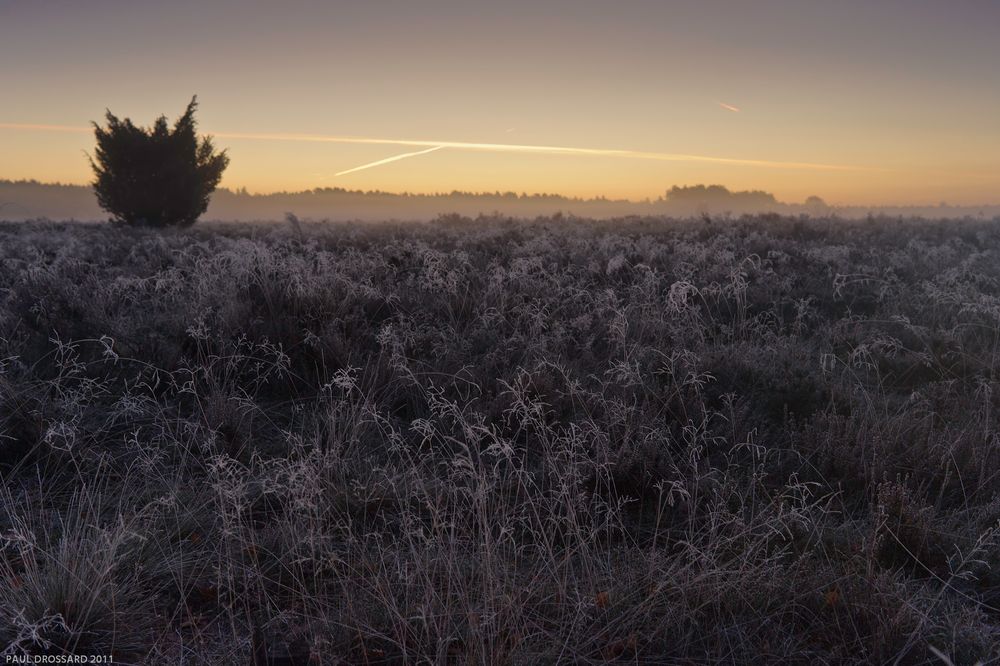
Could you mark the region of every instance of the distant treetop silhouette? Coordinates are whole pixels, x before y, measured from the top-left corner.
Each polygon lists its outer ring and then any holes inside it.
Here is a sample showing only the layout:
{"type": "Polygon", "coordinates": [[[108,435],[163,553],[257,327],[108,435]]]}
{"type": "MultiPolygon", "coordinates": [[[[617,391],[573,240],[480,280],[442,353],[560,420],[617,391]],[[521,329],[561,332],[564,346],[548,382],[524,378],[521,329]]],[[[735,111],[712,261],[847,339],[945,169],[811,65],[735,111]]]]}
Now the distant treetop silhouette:
{"type": "Polygon", "coordinates": [[[97,143],[95,158],[90,160],[96,179],[93,185],[100,206],[112,215],[114,221],[130,225],[167,226],[190,226],[207,208],[211,193],[215,190],[229,161],[226,151],[216,152],[209,136],[198,140],[194,115],[197,105],[196,95],[170,130],[165,116],[160,116],[149,129],[138,127],[128,118],[121,120],[110,112],[106,112],[107,128],[93,122],[97,143]]]}

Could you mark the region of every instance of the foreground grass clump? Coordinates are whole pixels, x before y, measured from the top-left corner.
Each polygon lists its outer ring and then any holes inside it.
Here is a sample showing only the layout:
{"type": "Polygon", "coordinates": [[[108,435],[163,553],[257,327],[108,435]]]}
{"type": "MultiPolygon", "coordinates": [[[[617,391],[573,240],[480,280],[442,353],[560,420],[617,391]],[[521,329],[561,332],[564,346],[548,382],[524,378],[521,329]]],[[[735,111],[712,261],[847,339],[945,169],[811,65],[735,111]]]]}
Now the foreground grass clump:
{"type": "Polygon", "coordinates": [[[114,654],[121,663],[721,663],[770,661],[824,663],[985,661],[1000,650],[1000,390],[1000,223],[754,219],[722,222],[538,220],[532,223],[490,218],[407,225],[215,225],[169,234],[74,224],[0,224],[0,641],[5,653],[114,654]]]}

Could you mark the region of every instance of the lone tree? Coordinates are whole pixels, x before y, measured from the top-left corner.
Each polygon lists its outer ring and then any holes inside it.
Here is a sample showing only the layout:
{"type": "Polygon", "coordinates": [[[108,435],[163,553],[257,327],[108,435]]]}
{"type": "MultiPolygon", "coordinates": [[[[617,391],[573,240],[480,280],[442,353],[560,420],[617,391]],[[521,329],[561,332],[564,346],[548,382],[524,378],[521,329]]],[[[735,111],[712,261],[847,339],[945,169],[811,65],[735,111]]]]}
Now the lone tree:
{"type": "Polygon", "coordinates": [[[229,161],[225,151],[216,152],[209,136],[198,140],[194,115],[197,105],[196,95],[170,130],[165,116],[160,116],[151,128],[138,127],[128,118],[121,120],[107,110],[106,116],[107,128],[93,122],[97,141],[95,157],[90,160],[96,179],[93,185],[100,206],[112,215],[115,222],[132,225],[167,226],[190,226],[207,209],[210,195],[216,188],[229,161]]]}

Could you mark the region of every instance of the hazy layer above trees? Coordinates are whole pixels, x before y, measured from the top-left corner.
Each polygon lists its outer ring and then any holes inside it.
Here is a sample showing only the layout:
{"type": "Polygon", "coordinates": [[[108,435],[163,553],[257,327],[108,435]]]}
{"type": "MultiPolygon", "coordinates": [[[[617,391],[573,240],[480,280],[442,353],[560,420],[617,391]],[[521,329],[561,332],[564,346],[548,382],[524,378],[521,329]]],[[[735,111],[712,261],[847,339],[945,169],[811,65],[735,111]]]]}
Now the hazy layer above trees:
{"type": "MultiPolygon", "coordinates": [[[[559,213],[597,218],[637,215],[666,215],[680,217],[766,213],[825,215],[837,214],[846,217],[864,217],[869,215],[918,216],[938,218],[981,217],[991,218],[1000,216],[1000,206],[852,207],[830,207],[817,197],[810,197],[805,203],[784,203],[763,191],[733,192],[719,185],[674,187],[655,200],[640,201],[570,198],[557,195],[529,195],[512,193],[472,193],[456,192],[432,195],[402,194],[329,188],[290,193],[258,194],[221,189],[213,197],[204,219],[252,221],[281,219],[290,212],[303,219],[360,220],[425,220],[450,213],[472,216],[497,213],[517,217],[535,217],[559,213]]],[[[57,219],[102,220],[108,216],[98,207],[93,190],[87,186],[49,184],[32,181],[0,181],[0,219],[19,220],[42,218],[57,219]]]]}

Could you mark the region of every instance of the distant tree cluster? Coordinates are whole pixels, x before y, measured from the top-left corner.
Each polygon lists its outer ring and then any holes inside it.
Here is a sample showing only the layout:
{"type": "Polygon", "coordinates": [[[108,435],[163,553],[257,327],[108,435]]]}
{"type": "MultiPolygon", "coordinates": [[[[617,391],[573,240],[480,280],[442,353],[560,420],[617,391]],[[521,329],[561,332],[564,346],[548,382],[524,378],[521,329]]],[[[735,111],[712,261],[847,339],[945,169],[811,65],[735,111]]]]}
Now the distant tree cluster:
{"type": "Polygon", "coordinates": [[[112,215],[114,221],[128,225],[161,227],[170,226],[190,226],[207,209],[211,193],[216,189],[229,162],[225,151],[216,152],[210,137],[197,139],[195,115],[198,100],[194,96],[183,114],[170,129],[165,116],[160,116],[150,129],[137,126],[129,119],[121,120],[109,111],[106,115],[106,128],[94,123],[97,145],[91,164],[96,177],[93,186],[100,206],[112,215]]]}
{"type": "Polygon", "coordinates": [[[666,200],[670,202],[735,202],[765,206],[777,205],[779,203],[773,194],[759,190],[734,192],[721,185],[697,185],[695,186],[675,186],[666,192],[666,200]]]}

